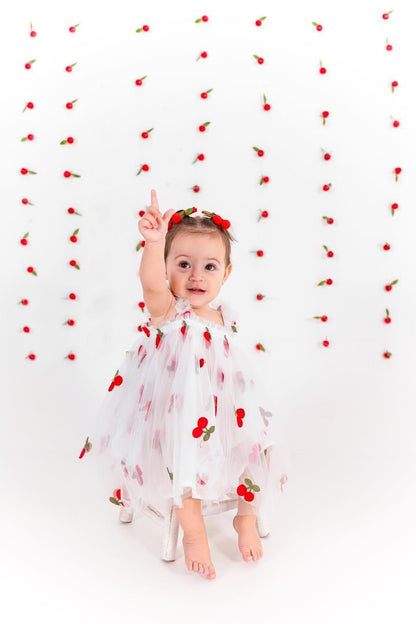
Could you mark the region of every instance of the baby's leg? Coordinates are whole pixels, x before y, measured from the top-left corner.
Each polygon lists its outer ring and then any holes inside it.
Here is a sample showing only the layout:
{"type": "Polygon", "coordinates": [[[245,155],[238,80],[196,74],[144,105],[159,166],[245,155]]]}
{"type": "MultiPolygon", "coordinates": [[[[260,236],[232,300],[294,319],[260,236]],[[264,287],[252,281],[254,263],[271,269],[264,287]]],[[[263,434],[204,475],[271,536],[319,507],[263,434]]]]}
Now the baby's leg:
{"type": "Polygon", "coordinates": [[[206,529],[201,510],[201,500],[188,497],[183,497],[183,509],[175,505],[174,509],[179,522],[183,530],[184,535],[182,540],[184,551],[186,565],[188,570],[198,572],[210,579],[214,579],[216,575],[214,566],[211,559],[206,529]]]}
{"type": "MultiPolygon", "coordinates": [[[[244,560],[249,561],[251,560],[256,561],[262,557],[263,553],[261,542],[256,526],[256,508],[239,497],[237,514],[233,519],[233,525],[238,534],[238,546],[244,560]]],[[[270,457],[271,447],[268,447],[266,455],[267,468],[270,469],[270,457]]],[[[245,478],[243,473],[242,478],[245,478]]]]}
{"type": "Polygon", "coordinates": [[[256,522],[256,515],[255,508],[244,501],[238,501],[238,513],[233,519],[233,526],[238,534],[238,547],[243,557],[244,561],[256,561],[262,557],[263,553],[261,542],[257,531],[256,522]]]}

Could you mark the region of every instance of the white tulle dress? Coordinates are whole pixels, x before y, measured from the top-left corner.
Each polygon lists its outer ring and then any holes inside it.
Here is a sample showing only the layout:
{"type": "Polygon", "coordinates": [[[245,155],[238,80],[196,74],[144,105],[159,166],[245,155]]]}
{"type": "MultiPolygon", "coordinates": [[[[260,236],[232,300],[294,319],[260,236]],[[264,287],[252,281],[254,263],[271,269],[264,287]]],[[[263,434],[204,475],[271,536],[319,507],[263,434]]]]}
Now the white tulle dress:
{"type": "Polygon", "coordinates": [[[239,343],[236,312],[223,300],[216,309],[222,312],[224,326],[197,316],[186,298],[176,297],[176,316],[157,327],[150,326],[150,318],[139,327],[141,331],[115,373],[80,456],[87,462],[98,461],[100,479],[105,480],[109,501],[140,515],[145,504],[157,509],[170,502],[182,507],[182,496],[190,496],[215,503],[225,499],[236,498],[265,513],[273,511],[287,478],[287,456],[281,443],[276,411],[253,363],[256,351],[250,359],[239,343]]]}

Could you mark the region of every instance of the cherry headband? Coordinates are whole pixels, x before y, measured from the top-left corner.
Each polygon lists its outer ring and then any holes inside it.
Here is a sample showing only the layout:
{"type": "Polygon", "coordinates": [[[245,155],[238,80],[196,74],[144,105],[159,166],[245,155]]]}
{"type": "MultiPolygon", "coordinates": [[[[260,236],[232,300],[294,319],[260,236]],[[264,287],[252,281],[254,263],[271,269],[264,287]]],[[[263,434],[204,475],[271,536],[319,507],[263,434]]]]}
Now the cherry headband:
{"type": "MultiPolygon", "coordinates": [[[[197,207],[192,207],[185,210],[179,210],[174,213],[169,221],[168,226],[168,230],[171,228],[173,223],[179,223],[184,216],[189,216],[195,212],[197,212],[197,207]]],[[[216,213],[203,210],[201,212],[211,218],[216,225],[222,226],[223,229],[228,229],[231,225],[229,220],[224,219],[216,213]]]]}

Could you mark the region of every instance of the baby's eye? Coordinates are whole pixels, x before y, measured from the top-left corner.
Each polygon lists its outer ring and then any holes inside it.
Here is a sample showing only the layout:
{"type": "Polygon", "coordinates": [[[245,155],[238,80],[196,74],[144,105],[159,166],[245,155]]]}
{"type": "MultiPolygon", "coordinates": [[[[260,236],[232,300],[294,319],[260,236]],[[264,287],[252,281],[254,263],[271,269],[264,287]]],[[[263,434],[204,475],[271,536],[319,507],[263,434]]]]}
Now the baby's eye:
{"type": "Polygon", "coordinates": [[[184,267],[181,266],[184,264],[188,264],[188,262],[186,261],[182,261],[179,263],[179,267],[180,265],[183,269],[184,267]]]}
{"type": "Polygon", "coordinates": [[[211,263],[210,263],[205,266],[207,267],[211,266],[215,269],[216,269],[216,265],[211,263]]]}

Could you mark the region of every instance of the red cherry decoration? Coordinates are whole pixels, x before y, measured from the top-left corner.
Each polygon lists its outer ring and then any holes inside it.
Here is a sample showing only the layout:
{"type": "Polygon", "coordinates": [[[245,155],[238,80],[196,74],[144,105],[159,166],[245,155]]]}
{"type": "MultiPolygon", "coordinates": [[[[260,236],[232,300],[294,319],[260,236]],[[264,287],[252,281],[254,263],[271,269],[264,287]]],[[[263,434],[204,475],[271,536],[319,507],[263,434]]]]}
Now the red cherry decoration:
{"type": "Polygon", "coordinates": [[[322,31],[322,27],[323,28],[321,24],[315,23],[317,22],[312,21],[311,23],[315,26],[317,31],[322,31]]]}

